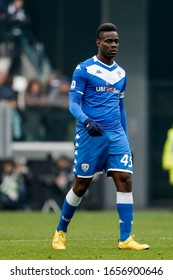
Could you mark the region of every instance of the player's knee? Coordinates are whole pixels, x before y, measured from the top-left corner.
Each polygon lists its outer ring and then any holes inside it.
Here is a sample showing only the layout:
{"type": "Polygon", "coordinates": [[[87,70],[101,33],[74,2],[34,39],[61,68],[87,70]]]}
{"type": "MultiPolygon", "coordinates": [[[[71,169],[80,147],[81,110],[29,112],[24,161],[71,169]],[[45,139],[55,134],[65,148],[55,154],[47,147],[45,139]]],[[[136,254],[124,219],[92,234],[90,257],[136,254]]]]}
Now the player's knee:
{"type": "Polygon", "coordinates": [[[78,186],[73,188],[74,192],[78,197],[82,197],[85,193],[86,192],[86,188],[83,186],[78,185],[78,186]]]}
{"type": "Polygon", "coordinates": [[[116,178],[115,185],[116,183],[117,191],[124,192],[131,192],[132,190],[132,183],[131,174],[124,172],[125,173],[120,173],[118,174],[118,178],[116,178]]]}
{"type": "Polygon", "coordinates": [[[90,184],[91,180],[92,179],[86,179],[78,177],[75,177],[75,180],[73,188],[74,193],[79,197],[82,197],[86,192],[90,184]]]}
{"type": "Polygon", "coordinates": [[[131,174],[126,172],[123,172],[122,174],[121,172],[120,179],[123,183],[124,182],[130,183],[131,181],[131,174]]]}
{"type": "Polygon", "coordinates": [[[131,192],[132,190],[132,181],[131,176],[128,172],[127,174],[124,174],[121,179],[121,183],[124,190],[123,191],[127,192],[131,192]]]}
{"type": "Polygon", "coordinates": [[[87,189],[87,186],[85,184],[79,183],[77,184],[75,184],[73,188],[74,193],[79,197],[82,197],[85,193],[87,189]]]}

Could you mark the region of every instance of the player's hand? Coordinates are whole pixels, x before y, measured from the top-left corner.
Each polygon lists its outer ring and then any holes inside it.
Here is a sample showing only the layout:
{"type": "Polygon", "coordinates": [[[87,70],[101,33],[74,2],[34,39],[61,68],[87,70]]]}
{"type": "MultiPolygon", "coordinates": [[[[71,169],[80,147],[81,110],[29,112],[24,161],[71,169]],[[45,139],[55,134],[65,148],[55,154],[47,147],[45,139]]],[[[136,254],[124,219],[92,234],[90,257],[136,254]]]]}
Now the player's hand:
{"type": "Polygon", "coordinates": [[[103,134],[103,130],[100,125],[99,125],[92,120],[92,119],[89,118],[85,120],[84,124],[90,136],[94,136],[92,137],[98,136],[102,136],[103,134]]]}

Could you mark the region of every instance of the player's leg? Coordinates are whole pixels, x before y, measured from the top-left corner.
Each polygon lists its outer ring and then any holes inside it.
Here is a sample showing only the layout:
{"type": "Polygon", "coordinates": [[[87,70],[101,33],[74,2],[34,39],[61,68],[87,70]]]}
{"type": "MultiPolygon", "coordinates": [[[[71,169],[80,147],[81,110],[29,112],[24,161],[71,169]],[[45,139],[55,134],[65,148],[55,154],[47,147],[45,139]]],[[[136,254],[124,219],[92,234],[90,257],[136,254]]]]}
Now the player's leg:
{"type": "Polygon", "coordinates": [[[65,249],[66,247],[65,245],[66,241],[65,234],[67,232],[67,228],[74,214],[84,195],[89,186],[90,182],[91,182],[92,178],[80,178],[76,176],[75,176],[73,188],[68,192],[64,200],[64,201],[59,222],[53,239],[52,246],[55,249],[65,249]]]}
{"type": "Polygon", "coordinates": [[[118,171],[112,171],[112,177],[114,181],[115,185],[117,189],[116,205],[119,216],[120,228],[120,240],[121,242],[125,240],[131,235],[133,220],[133,204],[132,185],[131,174],[126,172],[118,171]]]}
{"type": "Polygon", "coordinates": [[[117,201],[116,205],[119,216],[120,226],[120,241],[124,241],[130,236],[132,228],[133,218],[133,205],[132,186],[132,182],[131,175],[133,172],[133,167],[131,151],[125,134],[122,133],[120,137],[113,133],[109,135],[111,140],[110,148],[110,152],[109,157],[107,161],[106,171],[108,176],[112,176],[114,182],[117,189],[117,201]],[[115,152],[116,150],[117,154],[114,154],[115,152]]]}
{"type": "Polygon", "coordinates": [[[134,241],[131,235],[133,220],[133,205],[132,184],[132,180],[131,175],[133,172],[133,168],[132,155],[128,140],[125,134],[122,130],[112,132],[108,132],[107,134],[110,140],[109,155],[106,163],[105,170],[108,176],[112,176],[117,190],[117,200],[116,205],[119,216],[120,226],[120,239],[118,247],[122,249],[131,249],[140,250],[147,249],[150,247],[146,244],[140,244],[134,241]]]}
{"type": "Polygon", "coordinates": [[[119,216],[120,234],[120,240],[117,248],[123,249],[136,250],[142,250],[150,248],[147,244],[140,244],[133,240],[133,237],[131,236],[133,220],[133,203],[132,184],[132,180],[131,176],[133,169],[131,152],[130,150],[125,153],[118,155],[111,154],[108,159],[106,169],[107,174],[113,178],[115,185],[117,189],[117,198],[116,205],[119,216]]]}
{"type": "Polygon", "coordinates": [[[61,214],[59,223],[54,236],[53,240],[52,245],[54,249],[65,249],[65,234],[67,230],[68,225],[72,218],[75,212],[77,207],[80,203],[95,173],[103,170],[103,168],[105,161],[105,156],[102,156],[103,154],[106,155],[107,147],[107,136],[95,137],[90,136],[86,130],[82,130],[75,134],[75,138],[74,165],[73,173],[75,176],[73,188],[69,191],[64,201],[61,214]]]}
{"type": "Polygon", "coordinates": [[[119,249],[138,250],[144,250],[149,249],[149,245],[147,244],[140,244],[133,239],[133,235],[132,237],[131,235],[133,220],[133,202],[132,189],[132,185],[131,174],[126,172],[118,171],[113,171],[112,174],[113,179],[115,183],[117,190],[117,210],[119,214],[120,228],[120,238],[118,247],[119,249]]]}
{"type": "Polygon", "coordinates": [[[59,223],[57,227],[58,232],[60,230],[67,232],[67,228],[76,210],[76,209],[80,203],[86,191],[87,190],[92,179],[93,178],[80,178],[76,176],[75,175],[73,188],[70,189],[65,198],[64,201],[62,209],[59,223]]]}

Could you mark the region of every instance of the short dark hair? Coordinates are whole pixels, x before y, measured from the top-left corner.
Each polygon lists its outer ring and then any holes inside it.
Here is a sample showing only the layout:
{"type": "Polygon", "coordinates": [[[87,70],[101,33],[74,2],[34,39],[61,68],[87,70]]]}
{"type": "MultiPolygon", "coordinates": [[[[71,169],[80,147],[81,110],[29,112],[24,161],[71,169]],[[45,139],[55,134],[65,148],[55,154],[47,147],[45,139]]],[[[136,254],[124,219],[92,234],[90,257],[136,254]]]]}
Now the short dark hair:
{"type": "Polygon", "coordinates": [[[110,23],[104,23],[100,25],[97,30],[96,37],[98,39],[100,35],[101,32],[106,32],[113,31],[117,32],[117,28],[114,24],[110,23]]]}

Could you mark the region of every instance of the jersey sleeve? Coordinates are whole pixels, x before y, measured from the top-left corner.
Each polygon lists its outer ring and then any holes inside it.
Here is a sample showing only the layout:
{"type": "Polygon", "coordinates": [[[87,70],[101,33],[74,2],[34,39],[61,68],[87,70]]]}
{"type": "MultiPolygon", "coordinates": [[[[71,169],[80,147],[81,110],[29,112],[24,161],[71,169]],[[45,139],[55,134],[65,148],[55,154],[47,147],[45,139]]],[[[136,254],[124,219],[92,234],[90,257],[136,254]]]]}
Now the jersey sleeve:
{"type": "Polygon", "coordinates": [[[76,68],[73,74],[71,86],[70,92],[77,92],[83,95],[85,90],[86,84],[86,76],[84,67],[82,67],[82,64],[79,64],[76,68]]]}
{"type": "Polygon", "coordinates": [[[85,74],[85,72],[82,66],[82,65],[79,64],[76,68],[73,74],[71,86],[69,96],[69,109],[71,113],[79,122],[83,123],[88,117],[82,110],[81,107],[82,98],[85,90],[87,80],[85,74]]]}
{"type": "Polygon", "coordinates": [[[124,79],[124,83],[120,93],[120,98],[124,98],[124,94],[126,90],[127,79],[125,75],[124,79]]]}

